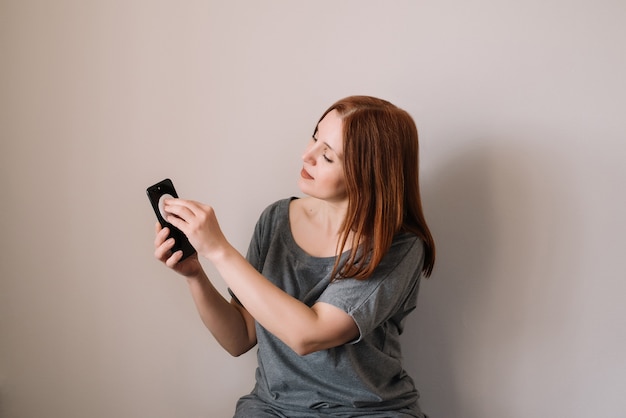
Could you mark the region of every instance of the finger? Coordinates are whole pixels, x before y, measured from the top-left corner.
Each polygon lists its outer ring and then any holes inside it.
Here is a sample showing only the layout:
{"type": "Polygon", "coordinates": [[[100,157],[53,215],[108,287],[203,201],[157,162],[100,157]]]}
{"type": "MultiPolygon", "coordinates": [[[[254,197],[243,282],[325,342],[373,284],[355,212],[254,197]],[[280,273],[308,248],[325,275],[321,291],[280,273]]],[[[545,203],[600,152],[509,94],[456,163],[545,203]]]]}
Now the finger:
{"type": "Polygon", "coordinates": [[[188,215],[196,216],[201,209],[201,206],[198,202],[176,198],[164,199],[164,211],[169,213],[174,214],[184,219],[188,219],[191,217],[188,215]]]}
{"type": "Polygon", "coordinates": [[[168,214],[166,218],[166,221],[170,223],[173,227],[177,228],[183,232],[184,233],[185,233],[188,227],[188,222],[184,219],[175,214],[168,214]]]}
{"type": "Polygon", "coordinates": [[[156,234],[154,241],[154,246],[157,247],[163,244],[163,243],[167,238],[169,235],[169,228],[165,227],[166,228],[161,228],[156,234]]]}
{"type": "Polygon", "coordinates": [[[171,256],[171,251],[176,241],[172,238],[169,238],[160,245],[155,248],[154,254],[155,258],[164,262],[171,256]]]}
{"type": "Polygon", "coordinates": [[[197,204],[197,202],[190,200],[183,199],[179,198],[170,197],[168,198],[163,199],[163,203],[166,205],[186,206],[189,207],[193,206],[197,204]]]}
{"type": "Polygon", "coordinates": [[[165,261],[166,266],[171,267],[169,268],[174,268],[182,258],[183,254],[182,250],[179,250],[175,252],[165,261]]]}
{"type": "Polygon", "coordinates": [[[171,220],[175,220],[182,221],[188,223],[196,216],[188,207],[182,206],[165,206],[164,210],[166,213],[166,220],[173,225],[178,226],[171,220]]]}

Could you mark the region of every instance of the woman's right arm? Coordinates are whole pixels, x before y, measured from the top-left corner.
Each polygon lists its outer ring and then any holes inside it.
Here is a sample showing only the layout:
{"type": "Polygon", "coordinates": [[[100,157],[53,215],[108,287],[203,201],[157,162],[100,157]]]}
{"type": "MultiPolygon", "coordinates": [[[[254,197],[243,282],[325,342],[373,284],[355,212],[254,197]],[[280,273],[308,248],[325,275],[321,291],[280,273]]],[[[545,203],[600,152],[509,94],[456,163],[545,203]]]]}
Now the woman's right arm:
{"type": "MultiPolygon", "coordinates": [[[[233,356],[238,356],[250,350],[256,343],[255,321],[245,308],[234,301],[228,302],[217,290],[210,281],[199,262],[196,253],[185,260],[169,267],[186,278],[191,294],[202,321],[222,347],[233,356]]],[[[162,228],[157,222],[155,244],[155,257],[166,264],[172,247],[174,243],[172,239],[167,239],[169,232],[166,228],[162,228]]]]}

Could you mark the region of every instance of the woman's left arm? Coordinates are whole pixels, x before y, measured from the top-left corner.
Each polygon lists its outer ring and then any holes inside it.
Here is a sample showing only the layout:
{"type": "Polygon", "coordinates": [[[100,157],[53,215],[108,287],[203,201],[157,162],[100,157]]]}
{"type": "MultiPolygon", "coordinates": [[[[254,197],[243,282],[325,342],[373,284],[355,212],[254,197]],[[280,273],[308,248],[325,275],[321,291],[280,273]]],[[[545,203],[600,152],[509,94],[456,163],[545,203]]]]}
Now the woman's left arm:
{"type": "Polygon", "coordinates": [[[211,261],[227,284],[247,310],[260,324],[300,355],[304,355],[344,344],[358,338],[359,330],[353,318],[342,310],[330,304],[320,302],[310,307],[291,296],[265,278],[227,241],[220,228],[212,207],[193,201],[178,199],[166,199],[164,203],[164,211],[170,214],[167,219],[170,223],[180,229],[188,238],[198,253],[211,261]]]}

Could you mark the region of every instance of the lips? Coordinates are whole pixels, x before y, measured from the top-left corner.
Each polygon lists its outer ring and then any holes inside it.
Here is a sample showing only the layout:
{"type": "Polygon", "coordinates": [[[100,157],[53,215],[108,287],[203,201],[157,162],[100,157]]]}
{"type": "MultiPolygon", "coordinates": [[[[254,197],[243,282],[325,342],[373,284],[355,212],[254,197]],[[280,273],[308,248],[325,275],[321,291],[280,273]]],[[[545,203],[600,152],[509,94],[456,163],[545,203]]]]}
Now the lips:
{"type": "Polygon", "coordinates": [[[311,180],[314,178],[303,168],[300,173],[302,178],[311,180]]]}

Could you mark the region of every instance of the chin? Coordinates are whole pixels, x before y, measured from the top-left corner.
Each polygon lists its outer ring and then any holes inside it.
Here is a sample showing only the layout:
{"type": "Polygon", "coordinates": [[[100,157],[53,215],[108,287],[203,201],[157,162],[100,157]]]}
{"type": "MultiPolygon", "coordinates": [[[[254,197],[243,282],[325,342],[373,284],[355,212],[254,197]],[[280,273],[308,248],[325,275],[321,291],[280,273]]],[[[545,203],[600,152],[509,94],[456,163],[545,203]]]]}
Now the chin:
{"type": "Polygon", "coordinates": [[[308,184],[307,180],[303,179],[304,178],[299,178],[297,182],[298,187],[302,193],[309,195],[309,193],[311,189],[311,185],[309,184],[308,184]]]}

